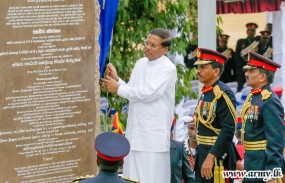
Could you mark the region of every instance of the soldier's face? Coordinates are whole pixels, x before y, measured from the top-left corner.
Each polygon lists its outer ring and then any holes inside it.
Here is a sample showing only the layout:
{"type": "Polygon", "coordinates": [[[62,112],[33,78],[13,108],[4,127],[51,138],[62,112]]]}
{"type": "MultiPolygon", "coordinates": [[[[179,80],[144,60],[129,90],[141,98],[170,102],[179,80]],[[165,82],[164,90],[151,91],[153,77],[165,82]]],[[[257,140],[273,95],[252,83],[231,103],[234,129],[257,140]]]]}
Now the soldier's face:
{"type": "Polygon", "coordinates": [[[258,68],[254,69],[250,69],[245,72],[246,81],[247,85],[253,88],[254,89],[262,86],[263,84],[263,82],[266,76],[264,75],[266,74],[260,74],[260,72],[258,68]]]}
{"type": "Polygon", "coordinates": [[[227,46],[227,41],[223,40],[219,40],[219,47],[224,48],[227,46]]]}
{"type": "Polygon", "coordinates": [[[212,84],[216,81],[216,76],[220,75],[219,74],[219,69],[217,68],[214,69],[211,64],[207,64],[205,65],[198,65],[197,70],[197,76],[198,80],[202,83],[207,87],[211,85],[212,84]]]}
{"type": "Polygon", "coordinates": [[[255,36],[256,32],[254,29],[248,29],[247,32],[248,37],[253,38],[255,36]]]}
{"type": "Polygon", "coordinates": [[[188,125],[188,134],[189,138],[193,141],[196,141],[196,129],[194,124],[190,124],[192,125],[188,125]]]}
{"type": "Polygon", "coordinates": [[[265,31],[269,31],[272,32],[272,25],[271,24],[267,24],[265,30],[265,31]]]}

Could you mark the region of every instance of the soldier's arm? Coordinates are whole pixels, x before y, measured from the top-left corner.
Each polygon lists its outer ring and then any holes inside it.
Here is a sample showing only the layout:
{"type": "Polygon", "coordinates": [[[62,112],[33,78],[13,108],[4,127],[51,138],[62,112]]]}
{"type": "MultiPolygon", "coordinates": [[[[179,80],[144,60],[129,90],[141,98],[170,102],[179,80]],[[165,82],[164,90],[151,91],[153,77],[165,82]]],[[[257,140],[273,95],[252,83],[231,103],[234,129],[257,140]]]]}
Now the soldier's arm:
{"type": "Polygon", "coordinates": [[[283,159],[284,134],[284,121],[283,123],[284,115],[284,111],[279,99],[275,98],[270,98],[264,106],[264,107],[261,112],[264,120],[265,137],[267,141],[266,153],[267,157],[266,159],[265,170],[271,170],[271,171],[275,168],[277,168],[282,167],[283,159]]]}

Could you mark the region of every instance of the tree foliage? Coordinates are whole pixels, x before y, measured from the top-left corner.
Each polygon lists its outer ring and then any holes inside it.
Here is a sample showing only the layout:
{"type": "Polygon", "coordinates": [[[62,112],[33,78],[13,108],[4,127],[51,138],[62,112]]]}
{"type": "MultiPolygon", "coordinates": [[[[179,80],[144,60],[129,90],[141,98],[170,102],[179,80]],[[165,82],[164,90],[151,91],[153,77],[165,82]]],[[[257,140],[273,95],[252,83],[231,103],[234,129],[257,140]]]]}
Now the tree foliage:
{"type": "MultiPolygon", "coordinates": [[[[191,34],[197,34],[197,26],[195,26],[195,21],[197,17],[197,0],[147,0],[121,0],[119,3],[117,15],[113,32],[113,38],[111,50],[109,52],[109,60],[117,69],[119,77],[128,82],[133,67],[138,59],[144,56],[143,49],[143,42],[147,37],[149,31],[155,28],[162,28],[170,30],[176,29],[181,35],[181,36],[172,39],[172,44],[170,48],[170,53],[178,53],[186,55],[186,49],[190,41],[191,34]]],[[[176,85],[176,103],[180,102],[183,96],[188,96],[191,98],[196,98],[197,94],[192,92],[190,81],[196,77],[196,73],[194,69],[190,70],[182,65],[176,64],[179,81],[176,85]]],[[[129,102],[113,94],[107,94],[103,91],[101,91],[101,96],[107,96],[110,103],[110,107],[119,112],[121,121],[124,125],[126,121],[126,113],[122,115],[123,107],[129,102]]],[[[197,42],[197,40],[191,39],[192,43],[197,42]]]]}

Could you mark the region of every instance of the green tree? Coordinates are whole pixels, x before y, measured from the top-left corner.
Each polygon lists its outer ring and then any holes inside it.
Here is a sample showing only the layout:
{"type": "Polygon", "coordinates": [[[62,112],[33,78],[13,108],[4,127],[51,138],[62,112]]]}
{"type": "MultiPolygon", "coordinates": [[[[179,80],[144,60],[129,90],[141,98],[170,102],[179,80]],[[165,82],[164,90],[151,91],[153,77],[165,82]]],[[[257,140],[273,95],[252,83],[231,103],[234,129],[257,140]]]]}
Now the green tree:
{"type": "MultiPolygon", "coordinates": [[[[110,62],[117,68],[119,77],[128,82],[133,67],[134,67],[136,61],[144,55],[143,50],[143,42],[147,37],[149,31],[155,28],[164,28],[170,30],[177,29],[181,34],[181,36],[172,39],[172,44],[170,48],[170,53],[180,53],[186,56],[186,48],[190,42],[189,40],[191,33],[197,34],[197,26],[194,24],[197,17],[197,0],[135,0],[121,0],[119,3],[117,15],[113,32],[112,48],[109,55],[110,62]]],[[[180,64],[176,64],[179,81],[176,85],[176,97],[175,95],[176,104],[180,102],[183,96],[188,96],[191,98],[195,98],[199,97],[196,93],[192,92],[190,81],[196,78],[196,73],[195,69],[189,69],[180,64]]],[[[126,113],[122,114],[124,106],[129,102],[114,94],[107,93],[102,90],[101,92],[101,96],[107,96],[110,104],[110,108],[113,108],[120,113],[120,121],[125,126],[127,116],[126,113]]],[[[196,39],[191,39],[192,43],[198,42],[196,39]]],[[[110,124],[110,120],[106,122],[110,124]]]]}

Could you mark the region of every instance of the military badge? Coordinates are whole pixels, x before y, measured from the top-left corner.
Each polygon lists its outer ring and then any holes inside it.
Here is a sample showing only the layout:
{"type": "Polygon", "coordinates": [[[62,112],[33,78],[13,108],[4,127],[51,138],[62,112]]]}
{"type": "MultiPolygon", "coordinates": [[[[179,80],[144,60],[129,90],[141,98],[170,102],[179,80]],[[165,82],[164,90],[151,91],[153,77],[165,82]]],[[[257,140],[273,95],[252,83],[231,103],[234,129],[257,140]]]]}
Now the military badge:
{"type": "Polygon", "coordinates": [[[249,120],[251,120],[251,123],[254,116],[253,112],[249,112],[248,117],[249,120]]]}
{"type": "Polygon", "coordinates": [[[201,56],[201,52],[198,48],[196,52],[197,59],[198,58],[202,57],[201,56]]]}
{"type": "Polygon", "coordinates": [[[259,106],[255,106],[251,105],[249,108],[248,118],[247,119],[251,120],[251,123],[253,119],[256,120],[258,120],[258,116],[260,111],[260,107],[259,106]]]}
{"type": "Polygon", "coordinates": [[[207,117],[209,113],[208,104],[210,102],[206,102],[202,101],[201,104],[202,112],[202,116],[203,116],[207,117]]]}
{"type": "Polygon", "coordinates": [[[263,89],[265,90],[262,90],[261,94],[262,96],[262,100],[267,100],[269,97],[270,99],[270,97],[272,93],[273,92],[269,92],[267,89],[263,89]]]}
{"type": "Polygon", "coordinates": [[[208,113],[206,109],[203,109],[202,111],[202,115],[205,116],[207,116],[208,113]]]}

